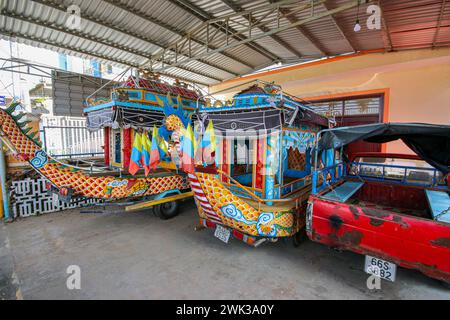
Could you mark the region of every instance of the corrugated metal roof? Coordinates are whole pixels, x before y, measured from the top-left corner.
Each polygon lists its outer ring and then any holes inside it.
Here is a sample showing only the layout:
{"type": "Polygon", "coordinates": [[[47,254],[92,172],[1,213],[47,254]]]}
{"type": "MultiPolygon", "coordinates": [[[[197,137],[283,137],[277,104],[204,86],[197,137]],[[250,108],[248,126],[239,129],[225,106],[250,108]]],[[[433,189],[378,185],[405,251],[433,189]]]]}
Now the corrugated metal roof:
{"type": "MultiPolygon", "coordinates": [[[[91,0],[17,0],[2,2],[0,21],[0,38],[12,37],[21,42],[83,57],[108,61],[114,64],[127,65],[138,67],[147,64],[152,56],[159,53],[208,20],[241,11],[268,5],[279,0],[91,0]],[[67,9],[72,3],[81,7],[81,30],[66,29],[67,9]]],[[[212,84],[268,66],[277,62],[291,63],[297,60],[302,61],[372,49],[401,50],[415,48],[427,48],[450,45],[450,0],[441,0],[383,0],[372,2],[381,6],[384,18],[381,30],[368,30],[364,23],[368,17],[366,4],[338,13],[333,16],[327,16],[249,43],[236,46],[168,69],[164,72],[172,76],[205,84],[212,84]],[[352,31],[358,14],[363,29],[357,33],[352,31]]],[[[256,12],[252,17],[255,22],[262,18],[263,25],[252,29],[253,36],[311,17],[311,10],[292,12],[286,7],[279,22],[271,21],[277,13],[256,12]]],[[[329,0],[324,4],[315,3],[314,13],[319,14],[346,4],[351,0],[329,0]]],[[[206,32],[198,32],[193,38],[191,50],[195,53],[206,53],[206,32]]],[[[244,30],[247,16],[230,19],[230,27],[235,30],[244,30]]],[[[210,51],[221,45],[219,40],[213,39],[208,42],[210,51]]],[[[186,48],[176,61],[187,60],[186,48]]],[[[310,0],[299,0],[294,5],[310,4],[310,0]]],[[[211,32],[224,33],[214,25],[211,32]]],[[[250,35],[245,31],[239,36],[244,39],[250,35]]]]}

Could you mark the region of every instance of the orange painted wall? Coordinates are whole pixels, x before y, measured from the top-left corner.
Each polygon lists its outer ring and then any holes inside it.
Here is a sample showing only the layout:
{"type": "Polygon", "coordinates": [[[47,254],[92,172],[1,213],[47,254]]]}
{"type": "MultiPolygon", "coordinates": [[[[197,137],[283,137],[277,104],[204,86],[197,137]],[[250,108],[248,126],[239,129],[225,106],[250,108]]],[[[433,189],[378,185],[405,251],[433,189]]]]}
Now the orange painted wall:
{"type": "MultiPolygon", "coordinates": [[[[388,96],[385,113],[385,121],[394,122],[422,122],[442,124],[450,124],[450,47],[432,50],[416,50],[388,53],[379,53],[363,54],[340,59],[306,65],[259,74],[257,78],[266,81],[274,81],[282,86],[284,91],[302,98],[314,98],[326,96],[341,96],[352,95],[359,92],[376,91],[384,91],[388,96]]],[[[210,92],[215,92],[253,79],[244,77],[223,83],[210,88],[210,92]]],[[[411,152],[402,142],[394,142],[387,145],[386,152],[411,152]]],[[[236,92],[243,88],[238,88],[231,91],[236,92]]]]}

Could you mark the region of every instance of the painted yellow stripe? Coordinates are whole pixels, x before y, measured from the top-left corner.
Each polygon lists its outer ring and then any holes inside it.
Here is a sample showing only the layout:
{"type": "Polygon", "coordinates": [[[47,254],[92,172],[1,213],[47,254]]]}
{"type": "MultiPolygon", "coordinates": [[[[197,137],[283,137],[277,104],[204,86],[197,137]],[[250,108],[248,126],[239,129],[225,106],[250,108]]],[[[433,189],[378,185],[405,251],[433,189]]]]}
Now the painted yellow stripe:
{"type": "Polygon", "coordinates": [[[125,211],[129,212],[130,211],[138,210],[150,207],[156,205],[169,202],[183,199],[191,197],[193,197],[193,193],[192,191],[184,193],[180,194],[179,194],[161,199],[156,200],[152,200],[138,203],[134,205],[132,205],[125,207],[125,211]]]}

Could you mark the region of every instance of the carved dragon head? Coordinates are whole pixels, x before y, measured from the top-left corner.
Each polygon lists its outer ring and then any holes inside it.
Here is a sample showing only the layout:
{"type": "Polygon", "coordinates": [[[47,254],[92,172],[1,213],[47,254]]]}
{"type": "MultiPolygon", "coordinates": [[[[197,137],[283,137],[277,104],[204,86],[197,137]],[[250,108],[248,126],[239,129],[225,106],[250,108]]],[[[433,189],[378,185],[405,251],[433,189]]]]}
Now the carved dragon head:
{"type": "Polygon", "coordinates": [[[32,148],[25,148],[26,150],[31,151],[41,147],[42,145],[40,141],[38,132],[29,132],[33,129],[27,125],[31,122],[29,121],[20,121],[25,115],[25,113],[15,113],[16,109],[20,104],[20,102],[13,102],[5,109],[0,108],[0,134],[5,141],[9,142],[10,149],[13,147],[17,150],[22,150],[24,146],[23,145],[24,139],[29,140],[36,145],[32,148]]]}

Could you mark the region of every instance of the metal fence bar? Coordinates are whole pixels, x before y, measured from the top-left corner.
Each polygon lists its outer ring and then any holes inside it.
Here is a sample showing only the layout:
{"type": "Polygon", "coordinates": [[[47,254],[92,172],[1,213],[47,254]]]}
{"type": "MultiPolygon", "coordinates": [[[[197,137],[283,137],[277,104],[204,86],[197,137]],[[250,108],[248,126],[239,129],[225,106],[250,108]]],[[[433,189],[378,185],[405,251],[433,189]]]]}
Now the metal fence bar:
{"type": "Polygon", "coordinates": [[[103,131],[91,132],[87,129],[85,119],[79,118],[52,116],[47,116],[42,119],[42,125],[40,130],[44,148],[46,152],[56,158],[77,158],[87,156],[97,157],[102,155],[103,151],[102,147],[104,143],[103,131]]]}

